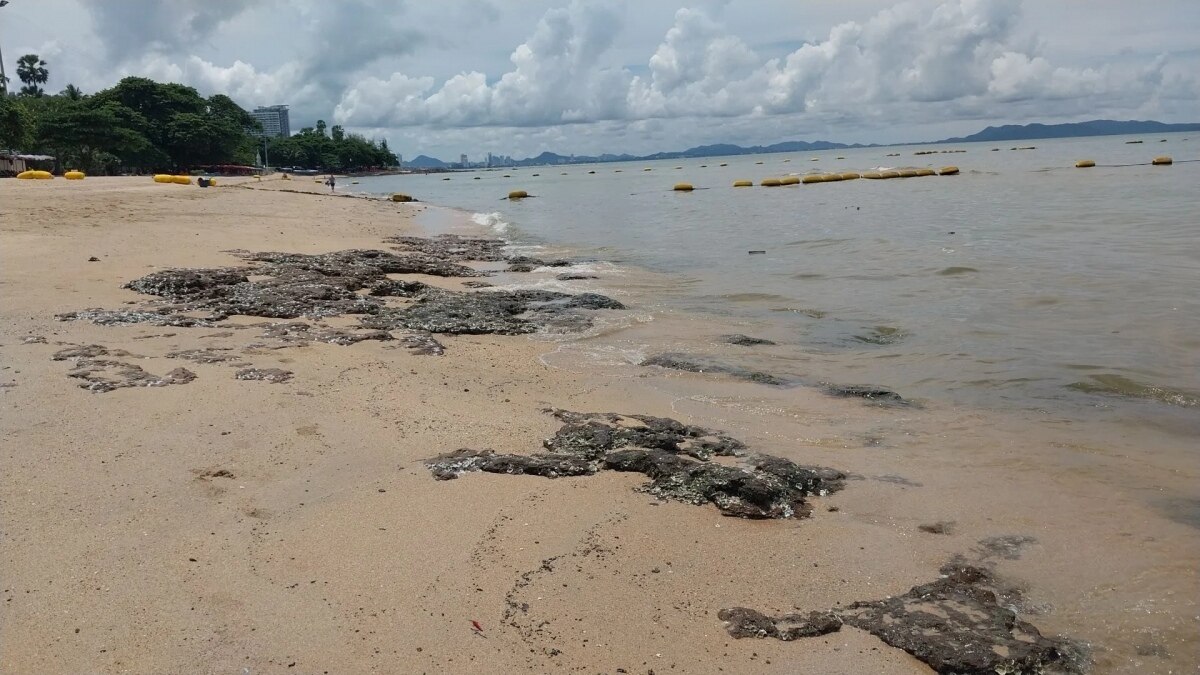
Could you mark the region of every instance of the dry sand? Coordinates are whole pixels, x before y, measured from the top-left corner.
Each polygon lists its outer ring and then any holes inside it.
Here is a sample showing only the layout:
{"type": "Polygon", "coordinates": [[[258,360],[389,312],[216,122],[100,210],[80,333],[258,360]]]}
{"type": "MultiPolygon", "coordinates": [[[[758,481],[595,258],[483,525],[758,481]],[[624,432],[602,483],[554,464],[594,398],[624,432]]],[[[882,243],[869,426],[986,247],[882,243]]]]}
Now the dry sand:
{"type": "Polygon", "coordinates": [[[81,183],[0,181],[2,416],[3,455],[0,671],[15,673],[649,672],[927,673],[928,667],[856,628],[797,642],[730,639],[716,616],[721,607],[743,605],[780,613],[894,595],[934,578],[939,565],[988,536],[1027,533],[1040,541],[1022,559],[998,561],[1000,571],[1024,582],[1045,612],[1029,619],[1049,634],[1066,633],[1096,645],[1098,671],[1184,672],[1196,662],[1196,527],[1164,518],[1122,485],[1104,461],[1078,477],[1069,459],[1047,460],[1014,430],[968,413],[878,409],[794,389],[756,408],[725,405],[763,388],[688,375],[657,382],[543,365],[547,344],[520,337],[448,336],[445,357],[419,356],[385,343],[317,344],[245,355],[257,367],[282,367],[296,374],[287,384],[235,380],[230,366],[165,359],[166,352],[201,347],[246,348],[251,331],[60,322],[57,313],[145,300],[121,284],[159,268],[237,265],[230,248],[315,253],[348,248],[383,248],[382,237],[410,231],[423,206],[280,192],[321,188],[303,180],[206,189],[154,184],[147,178],[91,178],[81,183]],[[758,449],[805,463],[833,466],[867,478],[817,503],[813,518],[793,521],[746,521],[721,517],[714,508],[658,501],[632,490],[643,477],[612,473],[558,480],[476,474],[445,483],[432,480],[422,460],[463,446],[530,453],[558,427],[543,407],[654,414],[727,430],[758,449]],[[184,366],[199,375],[191,384],[93,393],[79,387],[52,353],[75,343],[126,349],[152,374],[184,366]],[[918,524],[956,520],[954,535],[925,535],[918,524]],[[864,447],[862,438],[883,429],[896,441],[889,447],[864,447]]]}

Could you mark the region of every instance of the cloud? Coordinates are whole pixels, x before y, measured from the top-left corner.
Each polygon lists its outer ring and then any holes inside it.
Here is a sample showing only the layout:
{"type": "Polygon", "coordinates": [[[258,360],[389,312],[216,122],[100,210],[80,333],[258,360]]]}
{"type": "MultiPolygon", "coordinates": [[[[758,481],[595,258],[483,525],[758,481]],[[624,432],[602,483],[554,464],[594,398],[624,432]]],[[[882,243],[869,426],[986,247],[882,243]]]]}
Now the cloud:
{"type": "Polygon", "coordinates": [[[121,0],[117,1],[87,3],[98,35],[104,35],[106,48],[113,60],[120,61],[148,52],[191,47],[209,37],[219,27],[250,7],[250,3],[230,2],[209,2],[171,3],[158,0],[121,0]]]}
{"type": "Polygon", "coordinates": [[[333,116],[345,125],[376,128],[422,126],[434,129],[482,126],[517,127],[657,119],[751,118],[808,113],[815,122],[849,122],[902,114],[911,122],[949,106],[969,116],[1000,106],[1028,101],[1067,102],[1063,109],[1087,108],[1089,102],[1115,103],[1118,94],[1134,92],[1145,98],[1163,83],[1162,64],[1139,73],[1055,65],[1039,53],[1037,37],[1019,31],[1020,0],[954,0],[946,3],[917,0],[889,7],[860,22],[836,24],[823,39],[804,44],[782,58],[763,58],[737,36],[731,35],[705,9],[681,8],[644,68],[605,68],[604,56],[621,25],[615,13],[597,5],[579,3],[546,11],[529,38],[511,53],[511,69],[492,82],[480,71],[459,73],[438,86],[430,77],[396,72],[386,79],[368,77],[347,88],[333,116]]]}

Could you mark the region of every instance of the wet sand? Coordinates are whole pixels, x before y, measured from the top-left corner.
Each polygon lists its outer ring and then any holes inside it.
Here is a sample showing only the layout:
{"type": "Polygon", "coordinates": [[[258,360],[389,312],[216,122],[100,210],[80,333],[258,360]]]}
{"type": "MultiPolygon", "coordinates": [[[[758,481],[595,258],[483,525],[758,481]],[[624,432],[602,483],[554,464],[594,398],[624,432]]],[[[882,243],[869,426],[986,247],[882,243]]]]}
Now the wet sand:
{"type": "MultiPolygon", "coordinates": [[[[1047,635],[1061,634],[1091,644],[1096,672],[1186,671],[1197,660],[1198,525],[1147,498],[1146,485],[1161,485],[1165,499],[1184,500],[1197,475],[1195,458],[1175,454],[1149,466],[1131,467],[1122,443],[1046,453],[1072,436],[1028,428],[1022,419],[966,410],[869,406],[802,388],[776,389],[716,376],[645,369],[612,377],[571,363],[556,346],[519,336],[444,336],[445,356],[423,356],[381,341],[250,350],[255,331],[58,321],[58,313],[146,301],[121,284],[162,268],[238,266],[229,250],[319,253],[350,248],[385,249],[384,237],[416,232],[413,218],[427,206],[280,192],[321,188],[303,179],[207,189],[152,184],[147,178],[89,179],[81,183],[0,181],[3,298],[0,344],[4,444],[1,671],[10,672],[550,672],[930,672],[926,665],[856,628],[794,642],[730,638],[716,614],[729,606],[752,607],[772,614],[823,609],[897,594],[937,578],[938,568],[955,554],[985,561],[1025,590],[1025,618],[1047,635]],[[434,481],[423,461],[460,447],[532,454],[560,425],[544,408],[659,415],[726,431],[755,449],[805,464],[835,467],[854,477],[840,493],[814,499],[811,519],[753,521],[722,517],[715,508],[659,500],[634,490],[645,477],[611,472],[573,479],[471,474],[452,481],[434,481]],[[52,354],[71,346],[93,344],[131,352],[129,359],[155,375],[183,366],[197,375],[189,384],[88,392],[52,354]],[[172,351],[225,347],[253,366],[292,371],[285,383],[236,379],[230,365],[167,358],[172,351]],[[1037,540],[997,553],[978,542],[1008,535],[1037,540]],[[918,526],[953,521],[948,534],[930,534],[918,526]]],[[[430,283],[457,289],[463,280],[438,278],[430,283]]]]}

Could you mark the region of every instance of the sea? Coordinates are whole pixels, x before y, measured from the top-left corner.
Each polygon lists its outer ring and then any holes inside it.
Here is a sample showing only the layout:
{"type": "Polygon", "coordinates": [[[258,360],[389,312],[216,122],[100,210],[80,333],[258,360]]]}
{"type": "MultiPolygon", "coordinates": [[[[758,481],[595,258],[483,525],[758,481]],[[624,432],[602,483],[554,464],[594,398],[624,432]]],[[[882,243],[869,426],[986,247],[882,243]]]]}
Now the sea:
{"type": "MultiPolygon", "coordinates": [[[[586,336],[572,356],[610,366],[635,365],[649,355],[666,352],[774,375],[801,384],[840,382],[881,385],[910,398],[956,404],[1042,411],[1082,418],[1109,416],[1200,438],[1200,161],[1200,133],[985,143],[897,146],[657,161],[529,167],[363,178],[351,189],[378,194],[401,192],[453,209],[482,231],[507,240],[516,254],[573,258],[583,263],[500,279],[497,285],[611,293],[637,310],[634,315],[586,336]],[[760,187],[762,179],[911,167],[939,169],[957,165],[959,175],[760,187]],[[773,341],[769,347],[731,348],[721,339],[731,331],[773,341]],[[1152,158],[1173,156],[1172,166],[1153,166],[1152,158]],[[528,199],[506,199],[516,189],[530,193],[528,199]],[[558,280],[563,272],[596,279],[558,280]],[[1075,168],[1078,160],[1094,160],[1096,168],[1075,168]],[[675,183],[692,184],[691,192],[673,191],[675,183]],[[736,180],[753,180],[754,187],[731,187],[736,180]]],[[[444,217],[430,215],[424,224],[433,231],[449,231],[444,217]]]]}

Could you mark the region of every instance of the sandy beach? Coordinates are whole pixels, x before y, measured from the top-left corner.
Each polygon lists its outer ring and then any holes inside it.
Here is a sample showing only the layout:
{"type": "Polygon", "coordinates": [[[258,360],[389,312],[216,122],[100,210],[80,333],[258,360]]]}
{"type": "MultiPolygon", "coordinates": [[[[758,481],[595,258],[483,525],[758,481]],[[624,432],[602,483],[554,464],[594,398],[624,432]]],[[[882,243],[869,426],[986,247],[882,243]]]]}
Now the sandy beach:
{"type": "MultiPolygon", "coordinates": [[[[0,431],[4,439],[1,671],[16,673],[281,673],[446,672],[929,673],[931,666],[849,623],[836,632],[798,640],[734,639],[718,612],[748,606],[772,615],[827,609],[896,596],[939,578],[939,568],[954,557],[985,567],[1021,593],[1020,614],[1046,636],[1063,636],[1087,652],[1096,672],[1187,672],[1196,665],[1200,543],[1195,522],[1165,516],[1146,499],[1147,484],[1177,495],[1194,480],[1195,461],[1181,453],[1133,470],[1122,453],[1137,437],[1050,456],[1039,449],[1072,445],[1070,430],[1025,432],[1021,418],[961,409],[874,406],[801,388],[764,393],[761,384],[695,373],[607,377],[544,357],[555,347],[520,335],[437,335],[445,354],[426,355],[396,339],[343,344],[263,337],[262,317],[235,316],[207,325],[98,324],[55,316],[92,308],[125,310],[153,299],[122,285],[163,269],[245,266],[234,251],[316,254],[352,249],[391,250],[384,238],[420,232],[413,219],[432,206],[330,196],[311,180],[223,181],[217,188],[155,184],[144,178],[0,182],[0,327],[0,431]],[[425,461],[461,448],[531,455],[563,426],[547,409],[661,416],[727,433],[757,452],[846,473],[844,490],[810,496],[808,518],[750,519],[726,517],[712,504],[686,504],[637,491],[647,476],[613,471],[557,479],[476,473],[435,481],[425,461]],[[156,383],[180,367],[194,375],[191,381],[93,391],[74,372],[79,355],[54,356],[92,344],[104,348],[87,359],[135,364],[156,383]],[[280,383],[235,377],[242,368],[289,370],[292,378],[280,383]],[[765,400],[760,412],[722,404],[742,396],[765,400]]],[[[409,274],[389,277],[459,291],[473,279],[409,274]]],[[[302,320],[316,329],[352,330],[354,318],[344,315],[302,320]]]]}

